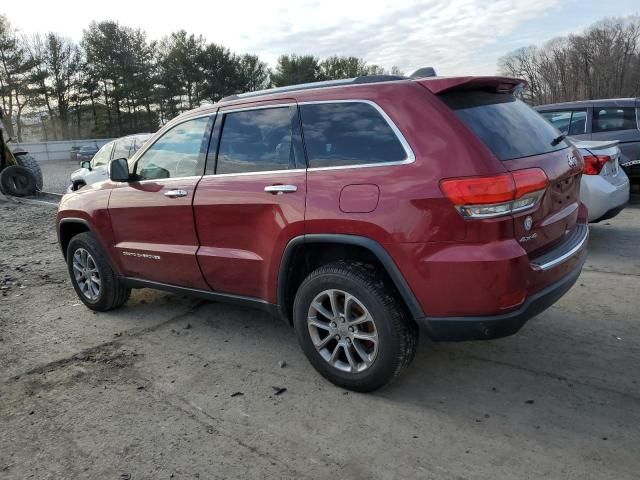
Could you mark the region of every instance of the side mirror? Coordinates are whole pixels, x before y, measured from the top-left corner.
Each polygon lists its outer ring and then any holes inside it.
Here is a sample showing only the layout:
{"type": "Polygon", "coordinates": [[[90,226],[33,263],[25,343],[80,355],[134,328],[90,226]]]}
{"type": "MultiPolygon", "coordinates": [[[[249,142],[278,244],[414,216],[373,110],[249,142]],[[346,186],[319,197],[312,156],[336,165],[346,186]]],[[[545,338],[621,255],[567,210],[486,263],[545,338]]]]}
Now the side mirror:
{"type": "Polygon", "coordinates": [[[116,182],[129,182],[130,178],[127,159],[123,158],[119,158],[111,161],[109,169],[110,175],[110,180],[116,182]]]}
{"type": "Polygon", "coordinates": [[[81,168],[84,168],[89,170],[90,171],[92,170],[91,166],[91,162],[86,160],[81,162],[81,168]]]}

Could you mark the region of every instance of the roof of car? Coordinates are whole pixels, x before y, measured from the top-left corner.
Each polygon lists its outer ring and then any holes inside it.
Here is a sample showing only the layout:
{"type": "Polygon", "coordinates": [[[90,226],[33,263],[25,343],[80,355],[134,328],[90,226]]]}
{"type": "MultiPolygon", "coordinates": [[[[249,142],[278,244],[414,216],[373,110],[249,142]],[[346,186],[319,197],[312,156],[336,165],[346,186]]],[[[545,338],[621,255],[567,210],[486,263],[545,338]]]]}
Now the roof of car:
{"type": "Polygon", "coordinates": [[[365,87],[378,84],[383,85],[391,83],[409,83],[413,82],[421,84],[435,94],[441,93],[451,90],[494,87],[507,88],[502,91],[512,91],[517,87],[527,85],[524,80],[515,78],[491,76],[475,76],[453,77],[423,76],[411,77],[391,75],[372,75],[359,77],[278,87],[253,92],[249,92],[228,96],[213,104],[207,104],[193,110],[186,112],[171,120],[168,125],[192,116],[202,115],[223,106],[228,106],[261,100],[279,100],[288,96],[287,94],[293,92],[300,92],[309,93],[319,90],[346,87],[365,87]]]}
{"type": "Polygon", "coordinates": [[[605,107],[618,106],[622,107],[627,106],[635,106],[639,104],[638,99],[634,98],[616,98],[612,99],[604,99],[586,100],[540,105],[533,107],[537,110],[544,111],[563,109],[568,109],[590,107],[592,106],[597,107],[605,107]]]}

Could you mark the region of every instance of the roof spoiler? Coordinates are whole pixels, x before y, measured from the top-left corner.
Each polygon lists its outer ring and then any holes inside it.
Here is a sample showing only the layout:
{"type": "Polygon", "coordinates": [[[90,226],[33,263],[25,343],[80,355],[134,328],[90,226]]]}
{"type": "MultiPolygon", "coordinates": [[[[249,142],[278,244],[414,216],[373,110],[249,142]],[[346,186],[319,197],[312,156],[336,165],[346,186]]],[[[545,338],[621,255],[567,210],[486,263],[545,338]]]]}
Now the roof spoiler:
{"type": "Polygon", "coordinates": [[[446,77],[426,78],[417,82],[435,94],[440,94],[446,92],[464,90],[486,90],[501,93],[514,93],[518,90],[524,88],[527,84],[525,80],[508,77],[491,76],[483,77],[468,76],[466,77],[446,77]]]}

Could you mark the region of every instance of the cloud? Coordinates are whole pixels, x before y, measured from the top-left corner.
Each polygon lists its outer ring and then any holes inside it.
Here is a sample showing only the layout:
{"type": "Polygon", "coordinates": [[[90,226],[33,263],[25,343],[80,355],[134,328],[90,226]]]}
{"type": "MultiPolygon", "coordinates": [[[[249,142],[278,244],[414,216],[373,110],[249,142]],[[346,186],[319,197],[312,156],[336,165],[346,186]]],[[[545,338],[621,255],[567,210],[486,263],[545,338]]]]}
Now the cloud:
{"type": "Polygon", "coordinates": [[[291,15],[279,22],[267,24],[245,39],[246,47],[253,46],[253,50],[273,61],[281,53],[313,54],[322,58],[333,54],[358,56],[387,68],[396,65],[408,73],[422,66],[433,66],[442,74],[491,73],[495,70],[495,49],[499,50],[499,40],[511,34],[523,23],[542,16],[560,4],[559,0],[539,0],[535,2],[523,2],[515,0],[501,0],[489,2],[485,0],[436,0],[428,2],[414,2],[400,6],[396,1],[370,1],[362,5],[363,10],[373,10],[362,16],[356,15],[326,16],[327,11],[341,12],[340,2],[327,0],[321,7],[312,2],[306,2],[306,14],[295,18],[316,19],[312,22],[306,21],[290,22],[291,15]]]}
{"type": "Polygon", "coordinates": [[[25,10],[20,2],[10,2],[3,8],[13,22],[27,33],[44,32],[52,29],[78,40],[90,21],[112,19],[131,27],[142,28],[155,40],[180,28],[204,36],[210,41],[222,44],[239,53],[255,53],[273,65],[281,53],[309,54],[324,57],[335,54],[357,56],[387,68],[396,65],[408,73],[422,66],[434,66],[440,74],[494,73],[496,58],[513,48],[508,39],[529,22],[548,15],[561,6],[561,0],[536,0],[530,3],[519,0],[433,0],[427,1],[405,0],[289,0],[214,2],[183,0],[170,8],[125,0],[110,0],[106,9],[104,3],[79,0],[66,0],[64,8],[59,8],[59,3],[46,0],[32,0],[33,6],[25,10]],[[40,15],[32,16],[31,11],[38,11],[40,15]]]}

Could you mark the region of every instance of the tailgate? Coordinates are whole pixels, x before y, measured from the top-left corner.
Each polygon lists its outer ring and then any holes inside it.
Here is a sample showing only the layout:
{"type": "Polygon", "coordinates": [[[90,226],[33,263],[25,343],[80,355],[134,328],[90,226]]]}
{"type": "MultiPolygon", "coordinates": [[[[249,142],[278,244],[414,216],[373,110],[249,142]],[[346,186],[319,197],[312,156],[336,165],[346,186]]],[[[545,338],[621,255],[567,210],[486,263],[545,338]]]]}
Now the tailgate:
{"type": "Polygon", "coordinates": [[[541,168],[546,174],[549,180],[549,184],[538,204],[533,210],[513,215],[514,221],[514,231],[516,238],[522,247],[530,254],[537,254],[560,243],[572,230],[577,220],[579,203],[580,185],[582,170],[582,163],[574,148],[567,149],[536,156],[505,161],[504,165],[511,171],[535,167],[541,168]]]}
{"type": "Polygon", "coordinates": [[[428,80],[440,99],[451,108],[459,119],[489,148],[496,158],[496,169],[512,172],[530,169],[542,170],[548,179],[547,187],[532,194],[538,201],[531,207],[511,215],[514,235],[527,254],[540,254],[562,242],[571,231],[576,223],[578,215],[580,184],[583,165],[579,152],[565,140],[561,133],[540,115],[512,94],[516,81],[503,78],[484,78],[474,81],[466,78],[456,82],[450,80],[448,85],[428,80]]]}

